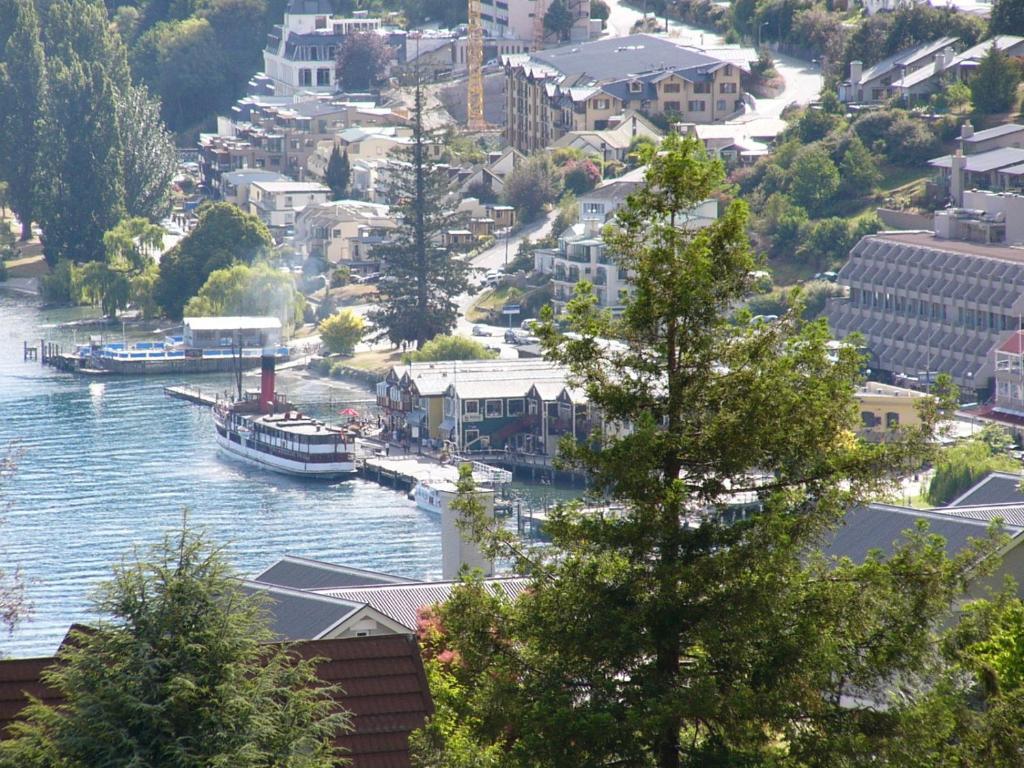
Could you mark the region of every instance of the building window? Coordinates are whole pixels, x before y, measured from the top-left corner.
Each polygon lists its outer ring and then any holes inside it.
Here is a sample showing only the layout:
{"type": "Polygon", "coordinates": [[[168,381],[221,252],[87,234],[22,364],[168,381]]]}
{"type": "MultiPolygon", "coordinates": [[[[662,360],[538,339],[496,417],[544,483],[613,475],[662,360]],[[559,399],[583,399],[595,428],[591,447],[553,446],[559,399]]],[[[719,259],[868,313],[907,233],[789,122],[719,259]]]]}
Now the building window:
{"type": "Polygon", "coordinates": [[[680,111],[680,102],[676,101],[667,101],[664,105],[664,112],[679,113],[680,111]]]}
{"type": "Polygon", "coordinates": [[[326,29],[327,25],[327,16],[317,16],[314,23],[315,29],[326,29]]]}
{"type": "Polygon", "coordinates": [[[643,88],[642,84],[638,81],[631,81],[629,87],[630,93],[637,93],[641,92],[643,88]]]}
{"type": "Polygon", "coordinates": [[[312,86],[312,70],[310,69],[304,68],[299,70],[299,86],[312,86]]]}
{"type": "Polygon", "coordinates": [[[529,415],[537,415],[538,411],[538,400],[531,398],[528,402],[528,411],[529,415]]]}
{"type": "Polygon", "coordinates": [[[726,65],[724,72],[725,76],[730,76],[733,74],[731,65],[726,65]]]}
{"type": "Polygon", "coordinates": [[[873,412],[865,411],[861,413],[861,419],[864,426],[868,428],[872,428],[877,425],[880,421],[873,412]]]}
{"type": "Polygon", "coordinates": [[[899,426],[900,420],[898,412],[886,412],[886,427],[891,429],[899,426]]]}
{"type": "Polygon", "coordinates": [[[666,83],[663,87],[663,93],[680,93],[680,83],[666,83]]]}
{"type": "Polygon", "coordinates": [[[695,82],[693,85],[693,90],[694,94],[711,94],[711,82],[695,82]]]}
{"type": "Polygon", "coordinates": [[[479,430],[475,429],[465,429],[465,440],[464,447],[467,447],[472,444],[476,442],[480,439],[480,434],[479,430]]]}
{"type": "Polygon", "coordinates": [[[502,400],[498,399],[489,399],[485,401],[485,418],[501,418],[503,414],[502,400]]]}
{"type": "Polygon", "coordinates": [[[317,86],[330,86],[330,68],[321,68],[317,70],[317,86]]]}
{"type": "Polygon", "coordinates": [[[507,417],[515,417],[522,416],[524,412],[524,400],[521,398],[507,400],[507,417]]]}
{"type": "Polygon", "coordinates": [[[720,84],[720,93],[725,94],[733,94],[737,93],[737,84],[734,82],[724,82],[720,84]]]}
{"type": "Polygon", "coordinates": [[[478,415],[480,411],[479,410],[479,400],[466,400],[464,404],[464,414],[469,415],[478,415]]]}
{"type": "Polygon", "coordinates": [[[688,111],[693,112],[702,112],[706,110],[706,102],[703,100],[692,100],[687,102],[687,107],[688,111]]]}
{"type": "Polygon", "coordinates": [[[726,101],[719,99],[716,104],[716,108],[719,112],[726,110],[726,101]]]}
{"type": "Polygon", "coordinates": [[[586,203],[583,203],[583,214],[602,215],[604,214],[604,203],[592,203],[594,202],[586,203]]]}

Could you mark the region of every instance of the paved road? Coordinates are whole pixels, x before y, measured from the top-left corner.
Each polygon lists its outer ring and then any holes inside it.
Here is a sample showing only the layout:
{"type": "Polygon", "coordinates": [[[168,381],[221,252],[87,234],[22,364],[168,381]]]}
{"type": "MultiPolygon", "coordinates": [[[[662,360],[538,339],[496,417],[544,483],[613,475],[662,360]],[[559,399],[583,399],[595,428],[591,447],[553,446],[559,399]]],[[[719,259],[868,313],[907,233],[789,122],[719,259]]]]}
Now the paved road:
{"type": "Polygon", "coordinates": [[[535,241],[546,237],[557,214],[557,208],[553,210],[540,219],[522,228],[510,236],[507,241],[504,237],[498,238],[493,246],[474,257],[471,261],[473,267],[484,270],[504,268],[506,262],[506,252],[508,261],[513,260],[524,237],[535,241]]]}

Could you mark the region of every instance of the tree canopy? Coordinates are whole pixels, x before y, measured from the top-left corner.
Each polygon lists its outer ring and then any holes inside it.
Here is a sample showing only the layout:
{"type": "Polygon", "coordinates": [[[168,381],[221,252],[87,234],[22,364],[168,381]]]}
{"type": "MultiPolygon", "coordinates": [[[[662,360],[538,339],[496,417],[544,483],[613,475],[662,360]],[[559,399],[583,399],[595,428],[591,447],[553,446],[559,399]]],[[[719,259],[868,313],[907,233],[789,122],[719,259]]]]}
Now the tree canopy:
{"type": "Polygon", "coordinates": [[[263,261],[253,264],[237,263],[212,271],[195,296],[188,300],[183,310],[186,316],[270,316],[280,318],[285,335],[289,335],[296,326],[302,322],[306,299],[296,290],[292,273],[279,271],[263,261]]]}
{"type": "Polygon", "coordinates": [[[267,645],[273,638],[260,602],[244,593],[221,550],[208,544],[201,536],[184,530],[153,549],[145,561],[120,564],[95,598],[94,609],[101,618],[85,630],[75,630],[59,652],[58,662],[44,673],[44,681],[64,698],[65,704],[54,708],[35,700],[27,709],[25,720],[12,727],[13,738],[0,743],[0,765],[39,768],[47,766],[128,768],[141,765],[201,768],[218,765],[246,768],[330,768],[339,760],[331,741],[348,720],[336,711],[331,689],[318,682],[314,662],[298,659],[283,645],[267,645]]]}
{"type": "Polygon", "coordinates": [[[330,352],[334,354],[349,355],[353,354],[356,344],[361,341],[366,332],[366,324],[362,317],[351,310],[342,310],[321,321],[318,326],[318,331],[324,344],[330,352]]]}
{"type": "Polygon", "coordinates": [[[1019,65],[1004,52],[993,45],[982,58],[973,77],[970,81],[971,99],[977,111],[984,114],[1006,112],[1015,108],[1017,100],[1017,90],[1021,77],[1019,65]]]}
{"type": "Polygon", "coordinates": [[[325,173],[325,184],[330,187],[332,200],[341,200],[346,198],[351,178],[351,170],[347,150],[343,154],[336,144],[332,150],[325,173]]]}
{"type": "Polygon", "coordinates": [[[447,333],[454,327],[457,317],[456,297],[467,289],[467,264],[462,260],[454,257],[438,243],[444,232],[455,226],[461,217],[455,213],[446,172],[428,161],[427,148],[430,138],[422,124],[423,99],[422,87],[416,86],[412,144],[396,155],[401,163],[388,175],[387,198],[398,202],[390,208],[398,223],[387,241],[375,248],[375,253],[383,258],[382,277],[379,286],[379,303],[368,317],[377,329],[379,338],[387,338],[394,344],[412,342],[420,346],[435,335],[447,333]]]}
{"type": "Polygon", "coordinates": [[[424,362],[458,360],[481,360],[497,358],[497,354],[489,350],[477,340],[458,335],[439,335],[424,344],[421,348],[410,353],[406,357],[409,362],[424,362]]]}
{"type": "Polygon", "coordinates": [[[386,73],[390,56],[387,45],[381,36],[370,32],[355,32],[345,36],[337,51],[337,79],[342,90],[349,92],[365,92],[378,85],[386,73]]]}
{"type": "Polygon", "coordinates": [[[258,218],[246,213],[231,203],[210,203],[201,208],[197,225],[186,237],[161,258],[156,293],[157,301],[171,318],[180,318],[186,302],[198,293],[213,271],[229,267],[236,262],[249,263],[269,255],[274,243],[267,228],[258,218]]]}
{"type": "MultiPolygon", "coordinates": [[[[928,718],[930,689],[880,708],[869,703],[899,680],[928,679],[938,648],[937,633],[967,574],[998,545],[994,540],[948,559],[942,540],[914,530],[889,558],[870,557],[863,565],[814,553],[850,507],[876,496],[929,453],[933,429],[947,398],[922,403],[922,425],[903,427],[891,444],[869,445],[856,438],[855,392],[864,360],[852,346],[831,354],[826,324],[801,320],[797,307],[775,324],[737,324],[730,319],[734,306],[749,294],[758,264],[747,241],[745,204],[735,200],[715,223],[700,230],[686,226],[686,212],[719,189],[724,172],[696,140],[669,135],[648,168],[647,185],[632,195],[605,239],[620,268],[631,270],[635,291],[619,320],[600,310],[585,285],[566,309],[572,334],[560,335],[549,318],[539,331],[548,356],[570,368],[571,379],[602,416],[589,439],[562,441],[562,464],[588,473],[595,511],[567,505],[546,518],[550,546],[525,550],[475,506],[466,471],[459,506],[470,531],[528,575],[529,587],[514,601],[497,600],[471,584],[440,611],[448,669],[462,693],[434,736],[450,748],[449,732],[473,741],[472,755],[498,750],[502,766],[625,765],[669,767],[721,765],[824,766],[881,764],[925,746],[940,752],[950,741],[928,718]],[[737,493],[752,493],[758,508],[748,514],[729,511],[737,493]]],[[[423,764],[454,766],[463,764],[429,738],[423,764]]]]}

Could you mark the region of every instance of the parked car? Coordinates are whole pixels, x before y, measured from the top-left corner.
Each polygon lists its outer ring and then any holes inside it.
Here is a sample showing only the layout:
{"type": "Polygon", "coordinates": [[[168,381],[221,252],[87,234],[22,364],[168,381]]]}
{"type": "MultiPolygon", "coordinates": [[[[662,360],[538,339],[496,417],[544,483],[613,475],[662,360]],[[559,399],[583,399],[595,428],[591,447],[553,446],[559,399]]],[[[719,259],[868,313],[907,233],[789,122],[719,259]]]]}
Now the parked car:
{"type": "Polygon", "coordinates": [[[510,344],[519,345],[526,343],[527,336],[519,330],[511,328],[505,331],[504,338],[505,342],[510,344]]]}
{"type": "Polygon", "coordinates": [[[484,326],[480,325],[474,325],[472,328],[472,336],[491,336],[490,332],[484,326]]]}
{"type": "Polygon", "coordinates": [[[534,318],[530,318],[522,321],[520,325],[520,328],[525,331],[532,332],[534,331],[534,327],[539,321],[534,318]]]}

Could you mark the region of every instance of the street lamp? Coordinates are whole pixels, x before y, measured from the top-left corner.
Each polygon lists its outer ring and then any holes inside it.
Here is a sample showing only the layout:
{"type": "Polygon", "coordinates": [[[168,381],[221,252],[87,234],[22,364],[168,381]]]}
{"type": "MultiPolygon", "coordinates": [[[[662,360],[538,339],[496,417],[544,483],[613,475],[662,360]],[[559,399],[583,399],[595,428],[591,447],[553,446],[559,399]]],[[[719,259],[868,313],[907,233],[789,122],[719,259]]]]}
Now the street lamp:
{"type": "Polygon", "coordinates": [[[507,273],[508,262],[508,258],[509,238],[511,229],[511,225],[505,228],[505,235],[504,264],[505,270],[507,273]]]}
{"type": "Polygon", "coordinates": [[[762,34],[763,28],[770,23],[766,21],[760,24],[758,28],[758,48],[760,49],[762,46],[762,34]]]}

